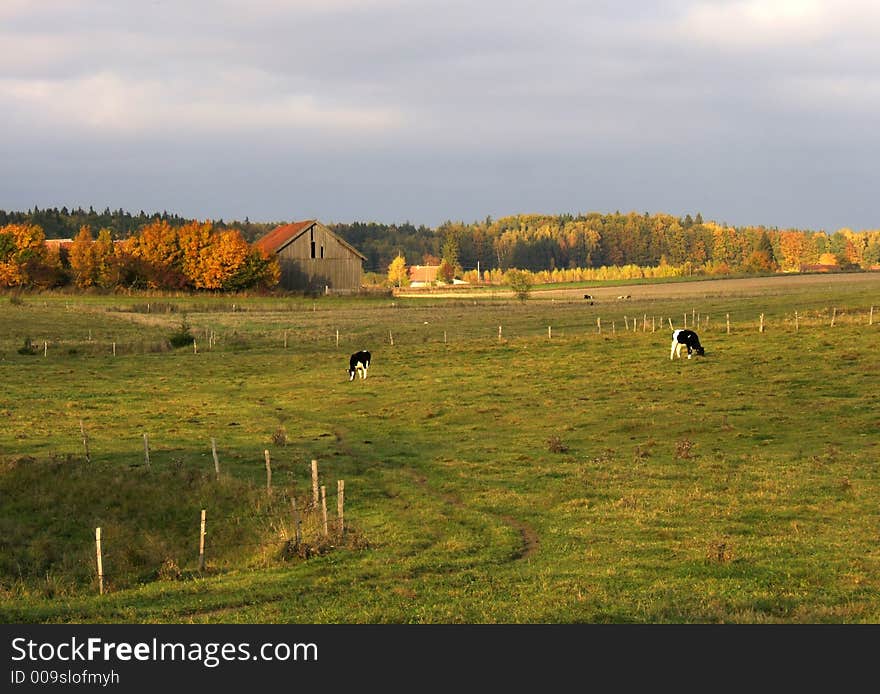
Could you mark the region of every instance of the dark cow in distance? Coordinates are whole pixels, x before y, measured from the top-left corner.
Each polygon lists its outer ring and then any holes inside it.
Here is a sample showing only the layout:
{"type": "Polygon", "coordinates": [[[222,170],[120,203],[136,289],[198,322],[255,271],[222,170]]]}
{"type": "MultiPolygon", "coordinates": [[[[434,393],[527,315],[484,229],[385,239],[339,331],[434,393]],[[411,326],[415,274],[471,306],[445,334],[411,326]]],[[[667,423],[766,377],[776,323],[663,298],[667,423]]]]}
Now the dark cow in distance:
{"type": "Polygon", "coordinates": [[[583,297],[584,300],[588,300],[590,301],[590,305],[593,305],[593,301],[594,297],[592,295],[588,294],[584,294],[583,297]]]}
{"type": "Polygon", "coordinates": [[[362,379],[366,379],[371,359],[371,355],[369,351],[362,350],[351,355],[349,365],[349,381],[354,380],[359,374],[362,379]]]}
{"type": "Polygon", "coordinates": [[[670,356],[670,361],[676,357],[681,358],[681,354],[682,348],[687,347],[688,359],[692,358],[693,352],[701,356],[705,356],[705,351],[700,342],[698,336],[694,331],[687,329],[678,329],[673,331],[670,356]]]}

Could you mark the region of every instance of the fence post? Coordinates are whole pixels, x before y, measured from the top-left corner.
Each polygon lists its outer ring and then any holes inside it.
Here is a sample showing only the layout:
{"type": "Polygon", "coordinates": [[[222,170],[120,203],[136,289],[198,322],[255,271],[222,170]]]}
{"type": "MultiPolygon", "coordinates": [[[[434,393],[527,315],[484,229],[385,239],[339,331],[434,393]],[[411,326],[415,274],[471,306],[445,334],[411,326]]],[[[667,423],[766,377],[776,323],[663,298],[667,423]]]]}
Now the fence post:
{"type": "Polygon", "coordinates": [[[48,344],[47,341],[44,341],[44,358],[47,357],[48,344]]]}
{"type": "Polygon", "coordinates": [[[205,567],[205,550],[206,510],[202,508],[201,512],[199,546],[199,571],[204,571],[205,567]]]}
{"type": "Polygon", "coordinates": [[[86,461],[88,463],[92,462],[91,461],[87,435],[84,428],[83,420],[80,420],[80,426],[86,461]]]}
{"type": "Polygon", "coordinates": [[[151,466],[149,450],[148,436],[147,433],[143,433],[144,451],[144,455],[145,463],[149,469],[150,465],[151,466]]]}
{"type": "Polygon", "coordinates": [[[392,347],[394,344],[393,335],[391,331],[389,329],[389,342],[392,347]]]}
{"type": "Polygon", "coordinates": [[[500,343],[502,340],[502,327],[503,326],[499,325],[498,330],[498,339],[500,343]]]}
{"type": "Polygon", "coordinates": [[[831,322],[830,327],[834,327],[835,320],[836,316],[836,306],[833,310],[831,322]]]}
{"type": "Polygon", "coordinates": [[[96,550],[97,568],[97,572],[99,584],[99,594],[103,596],[104,588],[104,579],[102,559],[101,538],[101,528],[97,526],[95,534],[96,550]]]}
{"type": "Polygon", "coordinates": [[[219,480],[220,476],[220,471],[219,460],[216,445],[216,441],[213,437],[211,438],[212,454],[214,463],[216,479],[219,480]]]}
{"type": "Polygon", "coordinates": [[[322,512],[323,524],[324,536],[326,539],[329,535],[328,524],[327,510],[326,499],[326,487],[322,484],[320,488],[321,492],[321,498],[322,512]]]}
{"type": "Polygon", "coordinates": [[[312,487],[313,507],[317,508],[319,499],[318,494],[318,461],[314,459],[311,461],[312,483],[312,487]]]}
{"type": "Polygon", "coordinates": [[[193,353],[196,354],[198,353],[196,340],[194,338],[193,343],[193,353]]]}
{"type": "Polygon", "coordinates": [[[337,328],[336,333],[336,346],[338,349],[339,343],[339,331],[337,328]]]}
{"type": "Polygon", "coordinates": [[[548,325],[548,339],[552,339],[552,329],[550,325],[548,325]]]}
{"type": "Polygon", "coordinates": [[[116,355],[116,342],[113,342],[112,345],[112,353],[115,358],[116,355]]]}
{"type": "Polygon", "coordinates": [[[338,480],[337,499],[337,509],[339,538],[341,543],[344,537],[344,480],[338,480]]]}
{"type": "Polygon", "coordinates": [[[726,324],[727,334],[731,333],[730,332],[730,325],[729,314],[726,314],[726,324]]]}
{"type": "Polygon", "coordinates": [[[795,324],[796,332],[799,331],[799,320],[798,311],[795,311],[795,324]]]}
{"type": "Polygon", "coordinates": [[[760,315],[760,319],[759,332],[763,333],[764,331],[764,315],[762,312],[760,315]]]}
{"type": "Polygon", "coordinates": [[[271,479],[272,474],[271,471],[270,454],[267,448],[264,452],[266,470],[267,480],[267,494],[272,494],[271,479]]]}
{"type": "Polygon", "coordinates": [[[675,330],[671,321],[671,317],[667,317],[668,322],[670,330],[675,330]]]}
{"type": "Polygon", "coordinates": [[[601,334],[601,317],[597,317],[597,325],[598,333],[601,334]]]}
{"type": "Polygon", "coordinates": [[[873,304],[870,308],[869,319],[869,325],[870,327],[873,323],[873,319],[874,307],[873,304]]]}

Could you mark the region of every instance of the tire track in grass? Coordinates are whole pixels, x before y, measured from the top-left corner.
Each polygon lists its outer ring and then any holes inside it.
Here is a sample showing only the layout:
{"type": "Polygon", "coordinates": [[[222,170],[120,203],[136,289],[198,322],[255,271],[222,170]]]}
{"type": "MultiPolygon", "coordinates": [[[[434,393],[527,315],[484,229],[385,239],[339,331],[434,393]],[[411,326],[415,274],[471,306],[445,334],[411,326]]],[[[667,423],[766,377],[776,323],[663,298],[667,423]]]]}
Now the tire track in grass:
{"type": "MultiPolygon", "coordinates": [[[[539,550],[540,539],[536,530],[526,522],[506,514],[497,516],[506,525],[514,529],[520,537],[521,545],[513,554],[512,560],[516,561],[529,558],[539,550]]],[[[467,509],[466,505],[460,498],[448,493],[438,492],[430,487],[426,476],[411,469],[407,472],[412,475],[418,485],[436,497],[456,508],[467,509]]]]}

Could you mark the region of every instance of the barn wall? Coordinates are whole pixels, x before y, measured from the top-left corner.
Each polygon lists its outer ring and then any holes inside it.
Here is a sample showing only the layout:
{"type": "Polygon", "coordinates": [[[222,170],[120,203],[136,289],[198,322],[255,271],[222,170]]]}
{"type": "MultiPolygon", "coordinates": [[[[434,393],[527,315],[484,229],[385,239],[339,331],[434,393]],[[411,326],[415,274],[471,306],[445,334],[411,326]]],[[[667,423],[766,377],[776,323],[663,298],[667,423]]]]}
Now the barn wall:
{"type": "Polygon", "coordinates": [[[330,290],[343,291],[358,291],[362,286],[362,259],[339,241],[330,231],[317,223],[280,251],[278,255],[282,272],[281,283],[286,289],[301,290],[323,290],[326,285],[330,290]],[[311,258],[313,239],[315,246],[315,258],[311,258]]]}

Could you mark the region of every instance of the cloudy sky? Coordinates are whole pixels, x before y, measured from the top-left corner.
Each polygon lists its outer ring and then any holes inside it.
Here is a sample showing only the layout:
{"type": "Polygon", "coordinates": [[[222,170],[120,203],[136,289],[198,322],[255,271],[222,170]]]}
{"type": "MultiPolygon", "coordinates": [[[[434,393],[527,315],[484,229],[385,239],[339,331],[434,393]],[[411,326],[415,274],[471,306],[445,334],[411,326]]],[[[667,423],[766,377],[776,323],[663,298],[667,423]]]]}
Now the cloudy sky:
{"type": "Polygon", "coordinates": [[[447,219],[467,221],[518,213],[639,212],[692,213],[726,223],[830,230],[880,228],[880,2],[871,0],[287,0],[0,0],[0,209],[17,210],[60,205],[168,212],[204,219],[414,222],[434,226],[447,219]]]}

